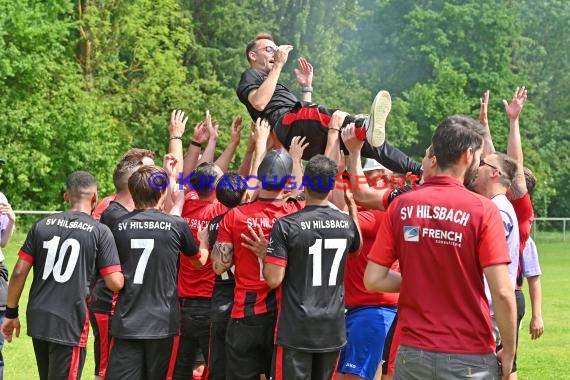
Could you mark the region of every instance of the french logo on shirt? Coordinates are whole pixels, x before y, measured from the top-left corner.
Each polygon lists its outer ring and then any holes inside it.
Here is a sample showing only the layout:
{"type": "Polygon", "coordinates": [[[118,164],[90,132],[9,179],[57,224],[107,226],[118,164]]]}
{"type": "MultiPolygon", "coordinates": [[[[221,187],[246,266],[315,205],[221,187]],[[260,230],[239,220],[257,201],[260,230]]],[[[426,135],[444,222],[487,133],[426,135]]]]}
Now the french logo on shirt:
{"type": "Polygon", "coordinates": [[[419,226],[404,226],[403,228],[404,236],[404,240],[410,242],[419,242],[419,226]]]}

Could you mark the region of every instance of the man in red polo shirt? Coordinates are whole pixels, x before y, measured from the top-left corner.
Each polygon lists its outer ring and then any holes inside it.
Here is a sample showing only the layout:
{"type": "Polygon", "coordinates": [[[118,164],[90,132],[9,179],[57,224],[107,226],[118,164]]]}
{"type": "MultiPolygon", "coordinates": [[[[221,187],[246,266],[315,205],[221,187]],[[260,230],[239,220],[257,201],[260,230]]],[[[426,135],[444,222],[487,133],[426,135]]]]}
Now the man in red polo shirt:
{"type": "Polygon", "coordinates": [[[434,133],[432,144],[437,163],[435,175],[427,179],[419,189],[402,195],[395,200],[372,248],[364,279],[365,285],[369,290],[389,292],[399,291],[399,323],[401,327],[401,336],[396,365],[395,378],[430,378],[451,379],[467,373],[478,378],[498,378],[499,364],[496,359],[489,308],[484,289],[483,272],[487,278],[504,347],[499,357],[505,380],[511,372],[515,348],[516,324],[516,309],[513,286],[509,280],[507,265],[510,261],[499,211],[490,200],[469,191],[463,184],[470,182],[479,165],[485,131],[479,123],[468,117],[454,116],[443,120],[434,133]],[[401,274],[389,270],[394,260],[399,260],[401,274]]]}

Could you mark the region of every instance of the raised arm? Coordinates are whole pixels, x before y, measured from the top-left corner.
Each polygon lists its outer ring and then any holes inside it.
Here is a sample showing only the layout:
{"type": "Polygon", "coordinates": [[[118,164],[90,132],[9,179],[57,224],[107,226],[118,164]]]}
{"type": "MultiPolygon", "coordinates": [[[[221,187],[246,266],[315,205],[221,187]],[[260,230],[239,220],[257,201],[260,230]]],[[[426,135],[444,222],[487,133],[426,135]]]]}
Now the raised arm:
{"type": "MultiPolygon", "coordinates": [[[[292,175],[294,181],[298,184],[302,182],[303,174],[302,156],[304,151],[309,144],[306,140],[306,137],[296,136],[292,138],[291,144],[289,148],[289,153],[291,157],[293,162],[292,175]]],[[[294,198],[298,196],[301,192],[301,186],[295,186],[289,195],[289,196],[294,198]]]]}
{"type": "Polygon", "coordinates": [[[208,140],[208,131],[206,126],[204,122],[200,122],[196,124],[193,135],[193,139],[191,143],[188,147],[187,155],[184,159],[183,168],[183,174],[185,178],[196,168],[199,158],[201,151],[201,145],[208,140]]]}
{"type": "Polygon", "coordinates": [[[202,155],[197,164],[199,165],[204,162],[214,162],[214,156],[217,142],[218,134],[219,136],[218,130],[219,126],[217,121],[213,120],[209,112],[210,111],[206,111],[206,117],[205,122],[209,137],[208,138],[208,142],[206,147],[202,155]]]}
{"type": "Polygon", "coordinates": [[[286,63],[290,52],[294,47],[290,45],[281,45],[275,50],[274,57],[274,62],[273,66],[264,82],[256,89],[250,91],[248,95],[248,100],[255,109],[259,111],[263,111],[271,99],[275,91],[281,71],[286,63]]]}
{"type": "Polygon", "coordinates": [[[513,199],[518,199],[525,195],[528,191],[524,175],[524,165],[522,146],[519,122],[519,117],[527,98],[527,91],[524,86],[520,88],[518,86],[515,90],[510,104],[505,100],[503,100],[505,111],[509,119],[509,132],[507,148],[507,155],[512,158],[517,162],[517,172],[511,184],[511,193],[513,199]]]}
{"type": "Polygon", "coordinates": [[[312,94],[313,66],[304,58],[300,57],[297,61],[299,68],[296,68],[295,71],[296,78],[302,89],[302,100],[308,102],[312,102],[312,94]]]}
{"type": "Polygon", "coordinates": [[[185,115],[183,111],[179,110],[173,110],[171,116],[169,127],[169,143],[168,152],[174,155],[176,159],[177,164],[174,172],[183,172],[183,147],[182,138],[184,134],[186,124],[188,119],[185,115]]]}
{"type": "Polygon", "coordinates": [[[485,129],[484,144],[483,150],[482,157],[484,157],[495,152],[494,146],[493,144],[488,121],[488,114],[489,94],[489,90],[486,90],[483,95],[483,98],[480,98],[480,109],[479,120],[485,129]]]}
{"type": "Polygon", "coordinates": [[[244,177],[250,175],[256,145],[254,132],[255,124],[256,123],[252,123],[245,154],[241,164],[238,170],[238,174],[244,177]]]}
{"type": "Polygon", "coordinates": [[[383,198],[388,191],[385,189],[375,189],[370,187],[365,176],[362,168],[360,152],[364,142],[357,138],[354,129],[354,124],[352,123],[342,130],[342,138],[345,145],[349,152],[349,168],[354,197],[357,204],[368,209],[375,209],[384,210],[383,198]]]}
{"type": "Polygon", "coordinates": [[[231,132],[231,137],[230,142],[215,163],[224,173],[227,172],[232,159],[240,143],[241,136],[240,135],[243,128],[242,122],[242,118],[238,116],[234,119],[230,128],[231,132]]]}

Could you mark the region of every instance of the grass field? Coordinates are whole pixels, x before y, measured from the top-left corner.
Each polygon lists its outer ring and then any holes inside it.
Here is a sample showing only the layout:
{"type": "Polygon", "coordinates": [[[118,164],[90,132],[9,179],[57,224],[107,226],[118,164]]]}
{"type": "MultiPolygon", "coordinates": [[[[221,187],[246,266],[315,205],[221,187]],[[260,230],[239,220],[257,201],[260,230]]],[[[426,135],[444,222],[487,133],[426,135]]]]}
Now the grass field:
{"type": "MultiPolygon", "coordinates": [[[[570,378],[570,361],[568,357],[570,350],[568,346],[570,339],[570,325],[567,320],[570,315],[570,282],[567,277],[570,272],[570,241],[563,242],[561,234],[540,233],[536,235],[543,274],[541,278],[543,293],[543,317],[545,325],[545,332],[542,338],[536,341],[531,340],[528,331],[530,308],[530,300],[527,293],[526,300],[527,315],[524,319],[519,344],[519,379],[539,379],[552,380],[570,378]]],[[[38,378],[31,339],[26,334],[25,310],[31,278],[30,274],[20,302],[22,329],[20,337],[15,339],[11,344],[5,343],[3,350],[5,362],[5,380],[26,380],[38,378]]],[[[21,232],[16,234],[8,247],[4,251],[7,258],[6,264],[11,271],[16,260],[17,252],[26,236],[21,232]]],[[[88,349],[83,379],[93,379],[94,369],[92,349],[88,349]]]]}

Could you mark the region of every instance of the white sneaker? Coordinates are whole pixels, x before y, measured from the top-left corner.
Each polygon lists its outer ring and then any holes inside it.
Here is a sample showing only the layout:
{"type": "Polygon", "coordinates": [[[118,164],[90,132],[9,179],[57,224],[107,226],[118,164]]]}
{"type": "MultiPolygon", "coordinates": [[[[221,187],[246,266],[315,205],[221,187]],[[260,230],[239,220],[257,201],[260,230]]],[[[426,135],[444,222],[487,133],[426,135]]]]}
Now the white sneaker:
{"type": "Polygon", "coordinates": [[[374,147],[379,147],[385,142],[385,123],[391,109],[391,99],[390,95],[387,91],[381,90],[377,94],[372,103],[370,114],[364,125],[366,132],[366,140],[374,147]]]}

